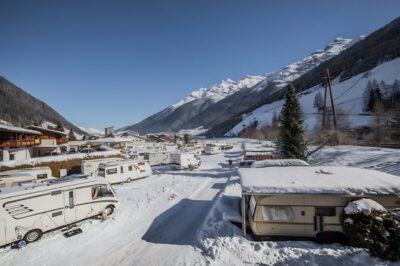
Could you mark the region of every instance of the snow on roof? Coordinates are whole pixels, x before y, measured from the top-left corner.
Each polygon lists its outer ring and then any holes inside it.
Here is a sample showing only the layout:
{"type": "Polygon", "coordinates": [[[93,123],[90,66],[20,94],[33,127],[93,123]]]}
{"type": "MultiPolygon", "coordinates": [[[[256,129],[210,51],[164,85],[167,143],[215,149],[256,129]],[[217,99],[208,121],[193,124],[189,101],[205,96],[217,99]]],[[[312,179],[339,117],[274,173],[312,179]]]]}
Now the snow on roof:
{"type": "Polygon", "coordinates": [[[88,143],[114,143],[131,142],[132,140],[132,138],[130,137],[108,137],[104,138],[100,138],[95,140],[89,140],[88,143]]]}
{"type": "Polygon", "coordinates": [[[251,167],[254,168],[270,167],[277,166],[308,166],[310,165],[306,162],[302,160],[296,159],[268,159],[270,160],[266,160],[256,161],[252,163],[251,167]]]}
{"type": "Polygon", "coordinates": [[[291,166],[287,167],[249,168],[238,169],[243,193],[256,194],[325,194],[356,195],[395,194],[400,195],[400,177],[377,171],[357,168],[336,166],[312,166],[308,167],[296,166],[291,166]]]}
{"type": "Polygon", "coordinates": [[[11,126],[9,125],[0,124],[0,131],[6,131],[19,133],[23,133],[37,135],[42,135],[42,133],[37,131],[24,128],[11,126]]]}
{"type": "Polygon", "coordinates": [[[31,126],[26,127],[30,129],[35,129],[39,131],[42,131],[40,130],[50,132],[57,134],[64,135],[66,136],[67,134],[64,132],[52,129],[42,127],[38,126],[31,125],[31,126]]]}
{"type": "Polygon", "coordinates": [[[344,210],[346,214],[363,213],[368,216],[373,210],[385,212],[386,210],[383,206],[376,202],[370,199],[361,199],[359,200],[353,201],[348,204],[345,208],[344,210]]]}

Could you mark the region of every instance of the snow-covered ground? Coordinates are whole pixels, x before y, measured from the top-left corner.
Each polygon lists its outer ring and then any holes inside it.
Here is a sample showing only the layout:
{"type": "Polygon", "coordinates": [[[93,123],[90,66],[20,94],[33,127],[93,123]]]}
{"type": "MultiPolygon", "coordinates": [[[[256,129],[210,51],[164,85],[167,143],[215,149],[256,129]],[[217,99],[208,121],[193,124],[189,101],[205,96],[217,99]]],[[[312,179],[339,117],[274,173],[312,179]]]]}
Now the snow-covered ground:
{"type": "MultiPolygon", "coordinates": [[[[337,79],[332,81],[332,90],[335,103],[335,107],[340,115],[346,114],[350,126],[354,127],[362,125],[369,125],[371,117],[367,115],[363,114],[363,94],[369,80],[383,81],[391,85],[395,79],[400,79],[400,57],[391,61],[384,63],[369,71],[355,76],[342,82],[337,79]]],[[[254,121],[258,121],[258,128],[272,123],[274,115],[278,115],[285,100],[280,100],[269,104],[264,105],[255,110],[229,131],[226,135],[237,134],[245,127],[251,125],[254,121]]],[[[299,95],[299,99],[304,115],[304,124],[308,130],[313,130],[320,122],[321,116],[313,104],[315,96],[318,92],[324,95],[324,88],[318,85],[307,90],[299,95]]],[[[328,97],[328,109],[330,108],[329,99],[328,97]]]]}
{"type": "MultiPolygon", "coordinates": [[[[106,221],[92,220],[84,222],[81,226],[83,233],[67,239],[57,231],[47,234],[38,242],[29,245],[21,250],[6,248],[0,250],[0,265],[74,265],[233,265],[256,264],[301,265],[305,264],[324,265],[338,264],[343,265],[361,265],[387,263],[371,257],[363,250],[336,245],[320,245],[312,242],[296,241],[255,241],[242,237],[241,231],[238,227],[223,219],[223,212],[237,213],[240,190],[237,174],[228,168],[227,160],[231,159],[235,161],[241,158],[241,139],[231,139],[224,142],[234,144],[234,149],[216,155],[201,156],[202,162],[200,169],[193,171],[172,171],[167,167],[155,168],[151,177],[120,185],[115,186],[121,204],[114,216],[106,221]]],[[[399,150],[350,146],[326,147],[312,157],[312,164],[351,165],[372,168],[398,174],[400,154],[399,150]]]]}

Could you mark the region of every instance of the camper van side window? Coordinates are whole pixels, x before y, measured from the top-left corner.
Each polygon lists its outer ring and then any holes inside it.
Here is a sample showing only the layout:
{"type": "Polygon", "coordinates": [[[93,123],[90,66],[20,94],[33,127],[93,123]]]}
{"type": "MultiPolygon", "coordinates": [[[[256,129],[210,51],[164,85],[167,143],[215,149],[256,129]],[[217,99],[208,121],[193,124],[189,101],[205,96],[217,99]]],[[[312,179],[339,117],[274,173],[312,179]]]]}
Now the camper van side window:
{"type": "Polygon", "coordinates": [[[143,162],[138,162],[139,167],[140,166],[145,165],[145,163],[143,162]]]}
{"type": "Polygon", "coordinates": [[[129,172],[130,171],[134,170],[133,169],[133,168],[130,164],[128,167],[129,172]]]}
{"type": "Polygon", "coordinates": [[[69,194],[69,208],[73,208],[74,206],[74,202],[73,191],[70,191],[69,194]]]}
{"type": "Polygon", "coordinates": [[[294,219],[294,212],[292,208],[288,206],[261,206],[262,215],[262,219],[265,221],[293,221],[294,219]]]}
{"type": "Polygon", "coordinates": [[[47,179],[48,178],[47,174],[38,174],[37,177],[38,180],[43,179],[47,179]]]}
{"type": "Polygon", "coordinates": [[[112,169],[107,169],[107,175],[116,174],[118,172],[117,168],[110,168],[112,169]]]}

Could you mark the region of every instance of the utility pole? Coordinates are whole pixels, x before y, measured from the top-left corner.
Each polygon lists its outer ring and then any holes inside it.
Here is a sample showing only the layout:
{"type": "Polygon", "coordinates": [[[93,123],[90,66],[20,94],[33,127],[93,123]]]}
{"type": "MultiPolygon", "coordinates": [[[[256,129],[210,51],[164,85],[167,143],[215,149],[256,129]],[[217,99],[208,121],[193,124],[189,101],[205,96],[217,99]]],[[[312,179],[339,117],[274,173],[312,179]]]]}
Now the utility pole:
{"type": "Polygon", "coordinates": [[[326,128],[327,127],[326,122],[326,110],[327,92],[329,89],[329,94],[331,105],[331,107],[333,118],[334,129],[336,130],[337,128],[337,122],[335,109],[333,95],[331,85],[331,81],[330,76],[329,69],[326,69],[326,75],[324,85],[325,90],[324,91],[324,102],[323,109],[322,128],[323,132],[326,128]]]}
{"type": "Polygon", "coordinates": [[[333,95],[332,93],[331,82],[330,76],[329,69],[326,69],[327,81],[327,82],[329,89],[330,94],[331,106],[333,117],[334,129],[337,130],[337,122],[335,110],[333,95]]]}

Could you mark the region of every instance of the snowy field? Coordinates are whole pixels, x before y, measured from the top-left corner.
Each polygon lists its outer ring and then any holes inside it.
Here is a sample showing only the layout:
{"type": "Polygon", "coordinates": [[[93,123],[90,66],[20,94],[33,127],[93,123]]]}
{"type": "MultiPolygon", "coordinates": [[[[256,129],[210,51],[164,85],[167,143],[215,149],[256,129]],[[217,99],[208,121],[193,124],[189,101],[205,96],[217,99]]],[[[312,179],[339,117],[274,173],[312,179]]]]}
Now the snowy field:
{"type": "MultiPolygon", "coordinates": [[[[83,233],[66,239],[59,231],[48,233],[39,241],[21,250],[6,248],[0,249],[0,265],[160,265],[244,265],[248,264],[281,265],[302,265],[306,264],[323,265],[362,265],[391,264],[371,257],[363,250],[337,245],[321,245],[305,241],[253,241],[249,238],[243,238],[241,230],[236,226],[225,220],[223,213],[237,215],[240,190],[237,175],[227,167],[227,159],[237,160],[241,158],[241,139],[234,139],[227,141],[235,145],[234,149],[218,155],[201,156],[202,162],[200,169],[192,171],[172,171],[167,167],[154,168],[152,176],[126,184],[116,185],[115,189],[120,199],[120,206],[114,216],[103,222],[99,220],[92,220],[82,223],[83,233]]],[[[400,176],[400,150],[351,146],[326,147],[313,156],[311,164],[345,165],[376,169],[395,174],[400,176]]]]}

